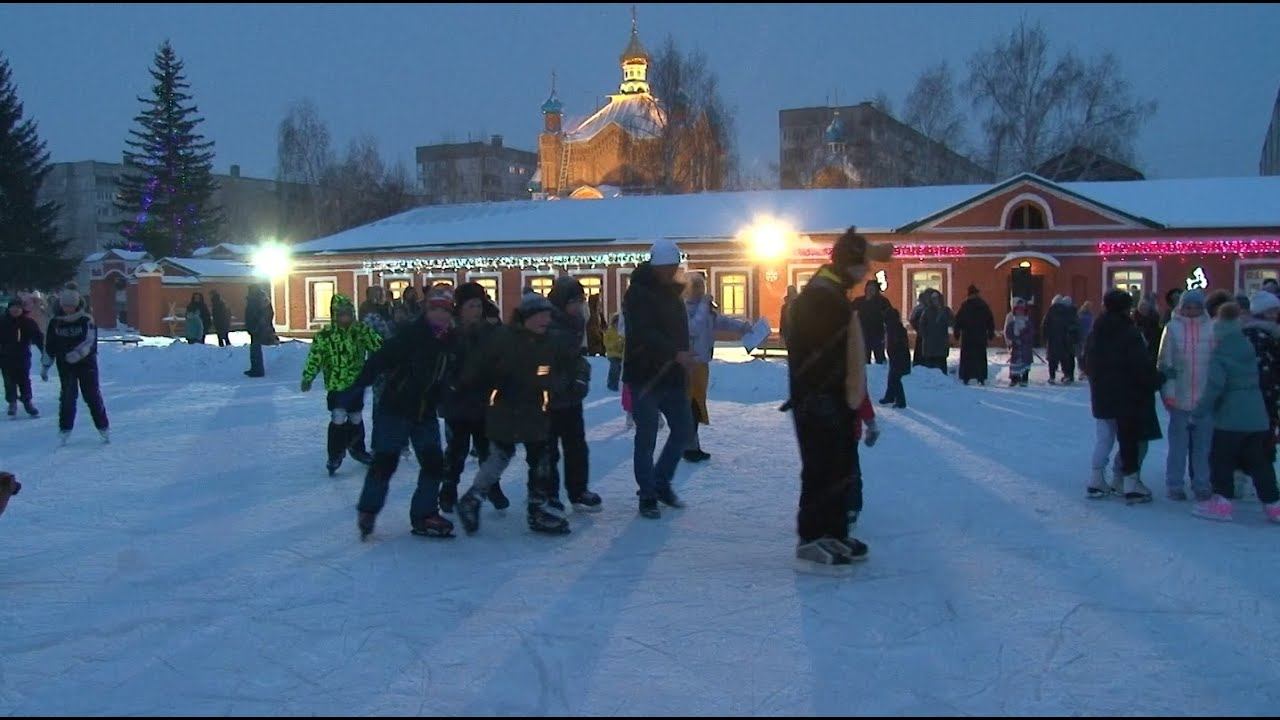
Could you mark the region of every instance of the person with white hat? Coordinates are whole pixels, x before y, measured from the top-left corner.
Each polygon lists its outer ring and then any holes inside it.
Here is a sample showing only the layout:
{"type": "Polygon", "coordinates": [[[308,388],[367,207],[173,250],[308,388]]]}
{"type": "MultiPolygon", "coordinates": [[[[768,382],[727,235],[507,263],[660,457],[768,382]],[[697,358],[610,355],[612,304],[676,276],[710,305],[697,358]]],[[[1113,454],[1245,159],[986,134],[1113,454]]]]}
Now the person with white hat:
{"type": "Polygon", "coordinates": [[[1249,318],[1243,323],[1243,332],[1253,345],[1258,363],[1260,384],[1269,419],[1271,440],[1269,444],[1269,455],[1272,462],[1276,460],[1276,440],[1280,427],[1280,325],[1276,324],[1280,316],[1280,298],[1270,292],[1263,290],[1254,292],[1249,299],[1249,318]]]}
{"type": "Polygon", "coordinates": [[[681,456],[691,439],[693,422],[688,391],[688,372],[696,360],[691,352],[688,320],[677,275],[682,260],[680,248],[669,239],[659,239],[651,248],[649,261],[640,264],[631,276],[631,282],[623,300],[623,318],[626,326],[623,378],[632,392],[632,410],[636,425],[633,460],[640,516],[651,519],[660,518],[659,502],[674,508],[684,507],[671,485],[681,456]],[[664,416],[670,428],[670,435],[656,462],[653,455],[656,445],[659,415],[664,416]]]}
{"type": "Polygon", "coordinates": [[[65,445],[73,428],[78,398],[82,395],[90,410],[94,423],[104,443],[109,442],[109,422],[100,389],[97,355],[97,327],[85,311],[81,297],[77,290],[66,288],[58,295],[61,314],[51,320],[45,334],[45,353],[42,359],[41,379],[47,382],[50,367],[56,365],[61,384],[59,423],[61,441],[65,445]]]}

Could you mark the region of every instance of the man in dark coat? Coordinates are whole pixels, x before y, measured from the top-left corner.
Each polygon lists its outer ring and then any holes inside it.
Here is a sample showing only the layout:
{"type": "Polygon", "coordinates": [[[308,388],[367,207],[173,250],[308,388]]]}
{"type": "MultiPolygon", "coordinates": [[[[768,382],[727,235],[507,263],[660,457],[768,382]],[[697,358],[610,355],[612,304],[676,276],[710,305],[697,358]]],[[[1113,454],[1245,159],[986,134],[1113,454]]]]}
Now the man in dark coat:
{"type": "Polygon", "coordinates": [[[230,346],[229,336],[231,320],[230,309],[222,299],[220,293],[216,290],[212,290],[210,296],[211,306],[211,316],[214,330],[218,340],[219,347],[230,346]]]}
{"type": "MultiPolygon", "coordinates": [[[[865,348],[861,336],[862,326],[845,294],[865,277],[871,260],[888,261],[892,247],[872,245],[851,227],[834,243],[830,263],[820,268],[794,302],[789,339],[789,399],[782,408],[791,409],[802,462],[801,491],[797,521],[798,541],[796,560],[809,568],[847,566],[853,561],[867,557],[867,545],[848,536],[845,500],[857,469],[857,444],[858,412],[866,400],[865,348]]],[[[868,442],[879,433],[870,427],[868,442]]]]}
{"type": "MultiPolygon", "coordinates": [[[[483,384],[467,385],[462,382],[463,369],[479,362],[483,349],[498,327],[485,316],[487,298],[483,287],[471,281],[459,286],[454,296],[456,321],[454,349],[455,361],[449,377],[447,390],[441,402],[441,414],[446,423],[445,481],[441,488],[439,501],[442,512],[453,513],[458,497],[458,488],[469,452],[473,450],[481,463],[488,459],[489,443],[484,421],[491,389],[483,384]]],[[[499,510],[509,508],[509,501],[496,480],[488,492],[488,498],[499,510]]]]}
{"type": "Polygon", "coordinates": [[[988,304],[980,297],[978,288],[971,284],[968,289],[968,297],[962,304],[955,318],[954,325],[954,336],[960,343],[960,362],[958,370],[959,379],[966,385],[973,379],[984,386],[988,375],[988,360],[987,353],[988,343],[995,338],[994,317],[988,304]]]}
{"type": "Polygon", "coordinates": [[[26,412],[32,417],[37,417],[39,413],[33,403],[32,388],[30,378],[32,346],[43,352],[44,346],[43,334],[37,322],[24,311],[22,300],[14,296],[8,303],[5,314],[0,319],[0,371],[3,375],[7,416],[16,416],[17,404],[20,400],[26,412]]]}
{"type": "Polygon", "coordinates": [[[266,293],[260,286],[252,285],[248,292],[245,313],[245,327],[250,336],[250,369],[245,371],[245,375],[251,377],[263,377],[265,373],[262,346],[274,342],[274,316],[272,307],[266,293]]]}
{"type": "Polygon", "coordinates": [[[688,392],[688,373],[696,359],[691,351],[687,312],[682,296],[683,286],[675,279],[681,262],[681,251],[674,242],[662,238],[651,247],[650,260],[636,267],[623,301],[623,323],[626,328],[623,377],[632,394],[632,412],[636,425],[633,464],[639,499],[639,512],[642,517],[656,519],[660,517],[658,502],[676,508],[683,507],[671,484],[682,454],[693,438],[693,417],[688,392]],[[653,456],[657,438],[659,413],[665,418],[671,432],[656,462],[653,456]]]}
{"type": "Polygon", "coordinates": [[[867,363],[871,363],[873,356],[877,365],[886,363],[885,344],[886,338],[885,315],[890,308],[890,302],[882,295],[878,280],[868,280],[864,287],[864,295],[853,300],[853,311],[858,313],[861,322],[866,343],[867,363]]]}
{"type": "MultiPolygon", "coordinates": [[[[583,403],[590,388],[591,366],[581,354],[586,325],[592,319],[583,312],[587,309],[585,291],[578,279],[563,275],[555,281],[547,298],[553,306],[551,324],[546,332],[550,341],[557,344],[562,355],[576,358],[571,382],[552,394],[550,405],[550,433],[547,451],[547,468],[553,493],[548,499],[548,506],[563,513],[563,506],[559,499],[560,484],[559,461],[564,458],[564,486],[570,502],[577,511],[598,512],[602,510],[601,498],[589,489],[589,453],[586,439],[583,403]]],[[[530,465],[530,473],[535,472],[534,466],[530,465]]]]}
{"type": "MultiPolygon", "coordinates": [[[[1151,502],[1151,492],[1140,480],[1139,475],[1146,442],[1162,437],[1155,405],[1155,395],[1166,379],[1150,361],[1145,341],[1131,319],[1132,296],[1122,290],[1111,290],[1104,298],[1105,312],[1095,323],[1087,342],[1085,355],[1093,416],[1113,432],[1119,446],[1124,497],[1128,504],[1151,502]]],[[[1109,490],[1103,486],[1099,474],[1088,489],[1091,497],[1104,497],[1109,490]]]]}
{"type": "Polygon", "coordinates": [[[1074,382],[1076,348],[1079,341],[1079,324],[1078,313],[1069,296],[1058,296],[1046,313],[1043,325],[1043,335],[1046,345],[1049,379],[1051,385],[1055,382],[1058,369],[1062,370],[1064,384],[1070,384],[1074,382]]]}

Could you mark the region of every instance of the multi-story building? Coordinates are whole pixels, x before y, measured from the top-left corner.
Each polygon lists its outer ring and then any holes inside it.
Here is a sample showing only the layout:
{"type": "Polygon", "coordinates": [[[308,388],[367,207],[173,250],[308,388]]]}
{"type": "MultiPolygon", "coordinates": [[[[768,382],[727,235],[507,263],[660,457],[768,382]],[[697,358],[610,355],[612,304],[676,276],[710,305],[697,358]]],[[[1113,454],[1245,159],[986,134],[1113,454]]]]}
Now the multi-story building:
{"type": "Polygon", "coordinates": [[[784,189],[815,187],[865,188],[965,184],[990,182],[993,177],[990,171],[896,119],[871,102],[864,102],[855,106],[784,109],[779,112],[780,142],[780,186],[784,189]]]}
{"type": "Polygon", "coordinates": [[[529,199],[529,183],[537,169],[538,155],[533,152],[505,146],[501,135],[493,135],[488,142],[441,143],[416,148],[419,191],[425,194],[425,204],[444,204],[529,199]]]}
{"type": "Polygon", "coordinates": [[[1259,169],[1261,175],[1280,175],[1280,93],[1278,93],[1269,125],[1265,136],[1261,154],[1259,169]]]}

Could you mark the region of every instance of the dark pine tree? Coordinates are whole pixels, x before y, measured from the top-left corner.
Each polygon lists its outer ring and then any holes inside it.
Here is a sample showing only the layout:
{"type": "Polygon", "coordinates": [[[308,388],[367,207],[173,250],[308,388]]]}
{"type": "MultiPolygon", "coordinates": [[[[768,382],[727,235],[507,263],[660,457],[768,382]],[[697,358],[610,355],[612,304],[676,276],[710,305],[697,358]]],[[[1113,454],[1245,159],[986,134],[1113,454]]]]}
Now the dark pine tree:
{"type": "Polygon", "coordinates": [[[130,130],[117,205],[128,217],[121,225],[120,232],[126,243],[140,246],[156,258],[187,255],[198,247],[216,242],[222,222],[221,209],[213,206],[212,195],[217,188],[212,175],[213,141],[207,141],[196,130],[201,121],[183,73],[183,65],[166,39],[157,52],[150,73],[154,81],[151,98],[137,98],[145,107],[135,120],[139,127],[130,130]]]}
{"type": "Polygon", "coordinates": [[[60,240],[54,222],[59,207],[55,202],[38,202],[38,190],[51,169],[45,145],[38,137],[35,121],[23,118],[23,104],[19,101],[7,60],[0,54],[0,288],[10,291],[48,289],[59,285],[74,275],[78,259],[65,257],[69,240],[60,240]]]}

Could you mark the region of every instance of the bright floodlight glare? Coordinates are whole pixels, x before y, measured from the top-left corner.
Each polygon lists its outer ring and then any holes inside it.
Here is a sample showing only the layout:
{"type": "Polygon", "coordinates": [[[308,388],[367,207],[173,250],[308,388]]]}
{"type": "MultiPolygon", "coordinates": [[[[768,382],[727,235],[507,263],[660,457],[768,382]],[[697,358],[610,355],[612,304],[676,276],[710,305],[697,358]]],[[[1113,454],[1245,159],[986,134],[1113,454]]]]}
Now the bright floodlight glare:
{"type": "Polygon", "coordinates": [[[268,278],[274,278],[287,274],[290,268],[290,251],[288,247],[274,242],[266,242],[259,246],[252,254],[252,262],[257,276],[268,278]]]}
{"type": "Polygon", "coordinates": [[[794,235],[794,230],[782,222],[772,218],[758,218],[743,234],[748,246],[748,251],[756,262],[770,262],[779,260],[790,252],[791,241],[794,235]]]}

